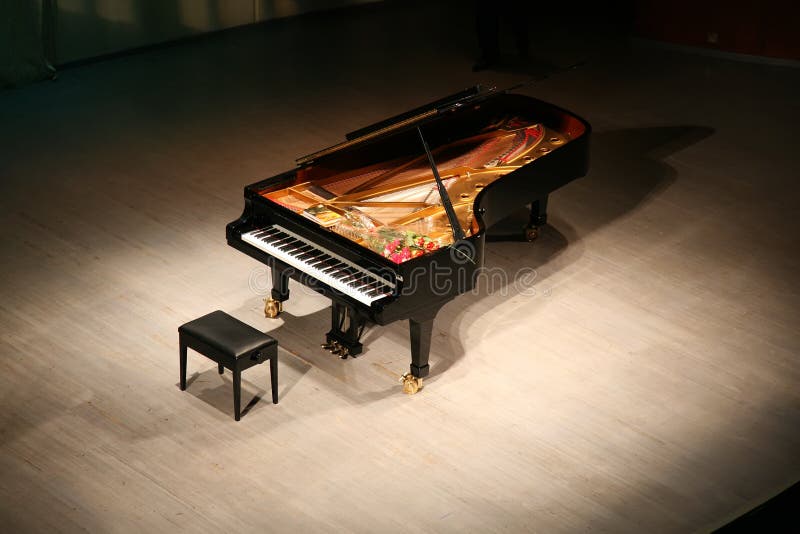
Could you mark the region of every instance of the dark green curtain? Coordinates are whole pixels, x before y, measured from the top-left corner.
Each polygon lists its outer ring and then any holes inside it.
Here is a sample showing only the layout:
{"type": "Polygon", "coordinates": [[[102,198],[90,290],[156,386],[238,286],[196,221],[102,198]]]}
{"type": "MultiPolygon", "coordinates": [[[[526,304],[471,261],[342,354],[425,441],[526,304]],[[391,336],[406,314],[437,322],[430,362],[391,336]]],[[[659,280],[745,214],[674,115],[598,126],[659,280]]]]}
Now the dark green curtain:
{"type": "Polygon", "coordinates": [[[0,0],[0,88],[16,86],[47,78],[53,78],[55,71],[48,59],[52,54],[54,46],[53,42],[54,0],[0,0]]]}

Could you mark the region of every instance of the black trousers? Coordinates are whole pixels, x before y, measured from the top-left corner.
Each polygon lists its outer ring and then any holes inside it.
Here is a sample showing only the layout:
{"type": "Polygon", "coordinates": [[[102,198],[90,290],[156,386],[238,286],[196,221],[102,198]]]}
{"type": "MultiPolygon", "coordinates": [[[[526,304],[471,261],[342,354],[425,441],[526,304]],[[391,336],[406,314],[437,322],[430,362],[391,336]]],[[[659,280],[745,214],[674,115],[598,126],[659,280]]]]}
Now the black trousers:
{"type": "Polygon", "coordinates": [[[509,20],[514,36],[517,49],[523,55],[527,55],[529,47],[528,30],[529,20],[528,13],[530,13],[529,2],[524,0],[476,0],[476,27],[478,42],[483,58],[489,60],[497,60],[500,55],[499,36],[501,19],[505,18],[509,20]]]}

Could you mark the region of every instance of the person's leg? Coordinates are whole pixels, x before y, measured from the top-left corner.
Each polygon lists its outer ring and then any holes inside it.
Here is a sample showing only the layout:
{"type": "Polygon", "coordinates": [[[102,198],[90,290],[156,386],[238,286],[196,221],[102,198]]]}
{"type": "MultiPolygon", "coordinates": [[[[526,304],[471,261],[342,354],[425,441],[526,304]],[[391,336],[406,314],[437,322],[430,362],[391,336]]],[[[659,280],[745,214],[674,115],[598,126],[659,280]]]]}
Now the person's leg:
{"type": "Polygon", "coordinates": [[[529,57],[529,38],[528,34],[529,20],[528,16],[531,11],[528,2],[521,0],[510,0],[509,14],[511,17],[511,24],[515,39],[515,45],[521,57],[529,57]]]}
{"type": "Polygon", "coordinates": [[[476,64],[474,65],[473,70],[481,70],[489,67],[497,63],[499,59],[499,11],[496,0],[476,0],[476,29],[478,41],[481,52],[481,56],[476,64]]]}

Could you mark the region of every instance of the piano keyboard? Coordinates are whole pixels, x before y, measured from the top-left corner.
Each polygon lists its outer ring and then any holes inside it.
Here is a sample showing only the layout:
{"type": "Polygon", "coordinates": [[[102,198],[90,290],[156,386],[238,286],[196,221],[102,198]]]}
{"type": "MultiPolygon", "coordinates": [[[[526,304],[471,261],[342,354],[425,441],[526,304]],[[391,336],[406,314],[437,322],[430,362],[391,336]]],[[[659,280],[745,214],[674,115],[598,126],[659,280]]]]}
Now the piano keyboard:
{"type": "Polygon", "coordinates": [[[395,284],[361,267],[338,255],[310,242],[289,230],[277,225],[274,225],[242,234],[242,240],[258,248],[285,263],[309,275],[335,289],[367,305],[391,295],[395,289],[395,284]]]}

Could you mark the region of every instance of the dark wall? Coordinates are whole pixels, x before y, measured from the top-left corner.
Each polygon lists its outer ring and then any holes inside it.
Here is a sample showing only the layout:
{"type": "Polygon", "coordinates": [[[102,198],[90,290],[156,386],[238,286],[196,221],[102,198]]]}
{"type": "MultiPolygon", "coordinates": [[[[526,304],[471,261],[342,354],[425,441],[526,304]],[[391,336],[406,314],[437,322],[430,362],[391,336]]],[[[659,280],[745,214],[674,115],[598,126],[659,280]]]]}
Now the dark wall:
{"type": "Polygon", "coordinates": [[[783,0],[733,1],[716,0],[704,1],[673,0],[666,2],[651,0],[636,0],[635,33],[642,37],[684,45],[703,47],[737,53],[800,60],[800,2],[783,0]]]}

